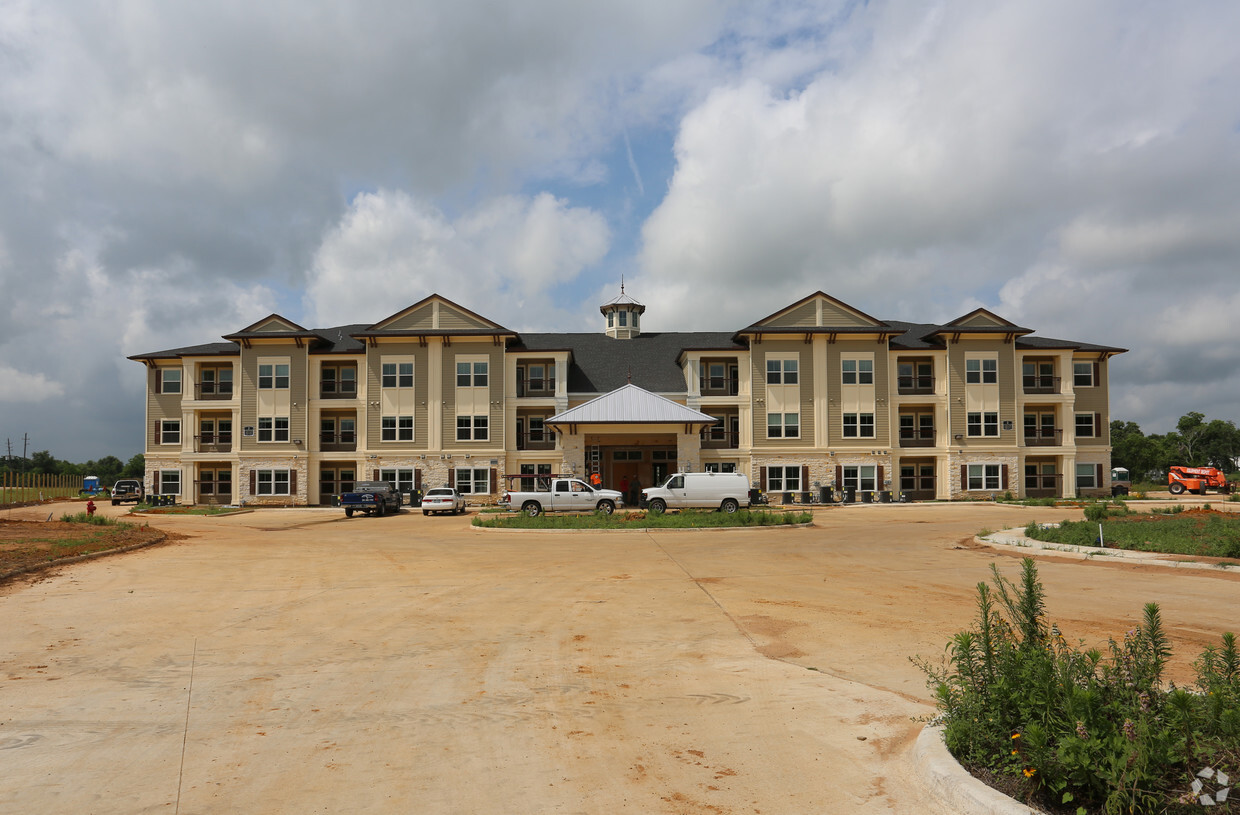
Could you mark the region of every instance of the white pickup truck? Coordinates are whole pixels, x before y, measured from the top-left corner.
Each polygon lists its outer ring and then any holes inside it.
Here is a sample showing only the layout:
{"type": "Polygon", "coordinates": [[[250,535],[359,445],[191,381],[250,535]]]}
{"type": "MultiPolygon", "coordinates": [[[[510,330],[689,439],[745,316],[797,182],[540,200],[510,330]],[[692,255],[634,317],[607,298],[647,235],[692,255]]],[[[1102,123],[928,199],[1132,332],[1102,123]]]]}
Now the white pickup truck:
{"type": "Polygon", "coordinates": [[[595,488],[580,479],[565,477],[551,477],[548,482],[551,489],[542,491],[518,491],[506,490],[499,499],[499,505],[511,511],[518,510],[533,518],[548,511],[597,511],[607,515],[613,513],[617,507],[623,507],[623,496],[619,491],[595,488]]]}

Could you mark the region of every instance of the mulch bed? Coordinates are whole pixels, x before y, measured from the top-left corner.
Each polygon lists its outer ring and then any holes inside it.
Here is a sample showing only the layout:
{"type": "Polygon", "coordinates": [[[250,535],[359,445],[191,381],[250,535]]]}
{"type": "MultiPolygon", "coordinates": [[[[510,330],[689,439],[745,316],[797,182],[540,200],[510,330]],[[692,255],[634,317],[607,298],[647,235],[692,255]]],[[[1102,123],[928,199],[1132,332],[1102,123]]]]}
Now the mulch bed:
{"type": "Polygon", "coordinates": [[[104,526],[56,521],[44,522],[0,519],[0,581],[17,574],[43,567],[55,566],[73,558],[154,543],[179,536],[154,528],[129,524],[104,526]]]}

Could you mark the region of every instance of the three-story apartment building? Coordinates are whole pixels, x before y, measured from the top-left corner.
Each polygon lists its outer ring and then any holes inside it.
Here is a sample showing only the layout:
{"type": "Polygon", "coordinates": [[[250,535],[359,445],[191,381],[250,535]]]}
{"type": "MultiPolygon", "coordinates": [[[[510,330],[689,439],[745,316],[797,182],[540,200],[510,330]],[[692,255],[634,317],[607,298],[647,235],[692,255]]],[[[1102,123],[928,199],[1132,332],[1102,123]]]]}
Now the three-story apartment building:
{"type": "Polygon", "coordinates": [[[534,486],[541,474],[598,472],[608,486],[657,483],[674,471],[741,471],[765,491],[816,494],[822,488],[901,492],[913,500],[977,498],[1007,491],[1023,496],[1067,496],[1109,492],[1108,359],[1125,349],[1040,337],[982,308],[944,325],[878,320],[819,291],[736,332],[642,332],[644,306],[623,293],[600,308],[603,325],[594,333],[516,333],[436,294],[378,322],[310,330],[275,314],[212,343],[132,356],[147,366],[146,489],[191,503],[321,505],[359,480],[390,480],[406,491],[450,483],[476,503],[495,499],[505,476],[523,476],[534,486]]]}

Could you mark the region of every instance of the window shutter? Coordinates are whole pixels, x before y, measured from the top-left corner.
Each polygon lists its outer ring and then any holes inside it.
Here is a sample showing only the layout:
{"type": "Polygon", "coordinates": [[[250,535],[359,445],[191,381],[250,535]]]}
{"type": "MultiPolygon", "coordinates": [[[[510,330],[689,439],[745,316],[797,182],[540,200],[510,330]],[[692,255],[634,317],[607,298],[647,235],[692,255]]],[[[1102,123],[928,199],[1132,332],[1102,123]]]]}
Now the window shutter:
{"type": "Polygon", "coordinates": [[[880,465],[876,467],[876,489],[880,490],[884,490],[885,481],[884,477],[885,473],[883,466],[880,465]]]}
{"type": "Polygon", "coordinates": [[[1096,387],[1100,386],[1100,364],[1096,362],[1092,366],[1092,384],[1096,387]]]}
{"type": "Polygon", "coordinates": [[[156,369],[154,373],[154,389],[156,394],[162,394],[162,369],[156,369]]]}
{"type": "Polygon", "coordinates": [[[1094,413],[1094,438],[1102,438],[1102,428],[1101,413],[1094,413]]]}
{"type": "Polygon", "coordinates": [[[490,468],[490,493],[497,493],[498,484],[497,481],[498,477],[496,468],[490,468]]]}
{"type": "Polygon", "coordinates": [[[448,486],[452,487],[456,487],[456,483],[455,468],[448,469],[448,486]]]}
{"type": "Polygon", "coordinates": [[[961,465],[960,470],[960,488],[962,492],[968,489],[968,484],[967,465],[961,465]]]}
{"type": "Polygon", "coordinates": [[[835,487],[838,489],[843,489],[842,470],[842,466],[836,466],[835,471],[835,487]]]}
{"type": "Polygon", "coordinates": [[[760,469],[760,473],[759,477],[760,483],[760,488],[764,493],[767,489],[767,467],[763,465],[760,469]]]}
{"type": "Polygon", "coordinates": [[[251,496],[256,495],[257,489],[256,477],[257,473],[256,470],[251,469],[249,473],[249,491],[251,496]]]}
{"type": "Polygon", "coordinates": [[[801,485],[801,491],[809,491],[809,467],[806,465],[802,465],[801,470],[801,477],[800,481],[801,485]]]}
{"type": "Polygon", "coordinates": [[[380,481],[380,470],[376,469],[373,472],[373,476],[372,481],[380,481]]]}
{"type": "Polygon", "coordinates": [[[1102,488],[1104,483],[1103,480],[1103,467],[1101,463],[1094,464],[1095,470],[1095,486],[1098,488],[1102,488]]]}
{"type": "Polygon", "coordinates": [[[422,473],[421,469],[414,469],[414,488],[421,491],[422,483],[422,473]]]}
{"type": "Polygon", "coordinates": [[[1008,476],[1009,469],[1007,464],[1001,464],[1001,489],[1007,490],[1009,485],[1008,476]]]}
{"type": "Polygon", "coordinates": [[[161,425],[159,420],[155,420],[153,428],[154,433],[153,438],[153,444],[157,445],[161,443],[162,440],[161,435],[161,425]]]}
{"type": "Polygon", "coordinates": [[[296,469],[290,469],[289,474],[290,495],[295,496],[297,493],[297,477],[298,473],[296,469]]]}

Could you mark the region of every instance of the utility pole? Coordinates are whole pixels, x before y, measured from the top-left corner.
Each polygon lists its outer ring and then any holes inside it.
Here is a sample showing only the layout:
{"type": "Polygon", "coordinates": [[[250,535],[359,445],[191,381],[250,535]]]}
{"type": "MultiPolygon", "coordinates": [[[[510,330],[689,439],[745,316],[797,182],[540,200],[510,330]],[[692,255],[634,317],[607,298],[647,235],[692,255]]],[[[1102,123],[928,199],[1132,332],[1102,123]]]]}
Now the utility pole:
{"type": "Polygon", "coordinates": [[[27,453],[29,438],[28,433],[23,433],[23,455],[22,457],[24,461],[28,458],[27,453]]]}

